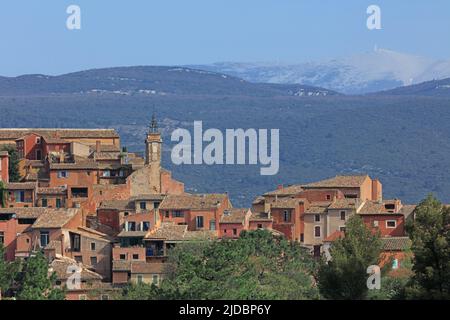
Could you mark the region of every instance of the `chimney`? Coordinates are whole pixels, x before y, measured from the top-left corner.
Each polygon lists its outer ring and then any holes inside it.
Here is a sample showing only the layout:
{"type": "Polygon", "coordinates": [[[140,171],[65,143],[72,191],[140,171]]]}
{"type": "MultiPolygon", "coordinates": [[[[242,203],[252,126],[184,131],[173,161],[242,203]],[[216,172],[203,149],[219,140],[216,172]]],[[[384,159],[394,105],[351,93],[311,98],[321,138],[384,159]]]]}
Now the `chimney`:
{"type": "Polygon", "coordinates": [[[382,201],[382,186],[381,182],[377,179],[373,179],[372,182],[372,200],[375,201],[382,201]]]}
{"type": "Polygon", "coordinates": [[[99,153],[101,148],[101,141],[96,141],[96,152],[99,153]]]}
{"type": "Polygon", "coordinates": [[[59,161],[60,163],[64,163],[65,162],[65,158],[64,151],[61,150],[59,156],[59,161]]]}

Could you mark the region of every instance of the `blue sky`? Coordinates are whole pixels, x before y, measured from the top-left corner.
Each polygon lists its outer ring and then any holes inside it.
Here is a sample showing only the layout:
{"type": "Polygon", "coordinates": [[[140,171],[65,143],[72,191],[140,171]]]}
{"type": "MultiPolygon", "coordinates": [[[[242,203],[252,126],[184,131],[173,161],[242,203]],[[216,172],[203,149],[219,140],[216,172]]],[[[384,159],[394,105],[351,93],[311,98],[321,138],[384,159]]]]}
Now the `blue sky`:
{"type": "Polygon", "coordinates": [[[166,0],[38,0],[4,0],[0,5],[0,75],[11,76],[29,73],[58,74],[91,68],[133,65],[157,65],[202,64],[223,61],[242,61],[246,62],[263,61],[296,62],[334,58],[371,50],[376,46],[392,50],[437,58],[450,58],[450,0],[390,0],[386,1],[376,0],[166,0]],[[383,29],[370,31],[366,27],[366,10],[369,4],[378,4],[381,8],[383,29]],[[66,8],[73,3],[81,7],[82,30],[72,31],[66,29],[66,8]]]}

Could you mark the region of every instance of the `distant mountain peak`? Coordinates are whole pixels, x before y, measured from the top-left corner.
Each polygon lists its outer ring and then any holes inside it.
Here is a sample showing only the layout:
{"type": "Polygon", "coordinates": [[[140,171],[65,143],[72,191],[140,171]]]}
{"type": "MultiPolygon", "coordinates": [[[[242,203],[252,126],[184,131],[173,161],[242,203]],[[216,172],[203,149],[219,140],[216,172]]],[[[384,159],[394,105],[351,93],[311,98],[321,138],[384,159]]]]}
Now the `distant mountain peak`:
{"type": "Polygon", "coordinates": [[[209,65],[200,65],[194,66],[201,69],[219,72],[239,77],[252,82],[263,82],[284,84],[289,83],[294,83],[315,86],[349,94],[361,94],[392,89],[396,87],[415,84],[435,79],[441,79],[450,77],[450,60],[445,61],[433,59],[411,54],[403,53],[388,49],[375,46],[373,50],[340,58],[336,58],[325,61],[312,61],[293,64],[255,62],[257,63],[227,62],[221,62],[209,65]]]}

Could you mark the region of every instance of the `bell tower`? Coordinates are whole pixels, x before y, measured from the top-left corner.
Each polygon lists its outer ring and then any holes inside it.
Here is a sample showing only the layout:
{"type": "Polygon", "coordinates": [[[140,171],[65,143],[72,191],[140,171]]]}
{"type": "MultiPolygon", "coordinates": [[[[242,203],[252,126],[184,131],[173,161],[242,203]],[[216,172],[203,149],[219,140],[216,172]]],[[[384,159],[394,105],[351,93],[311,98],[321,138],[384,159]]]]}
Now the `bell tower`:
{"type": "Polygon", "coordinates": [[[145,163],[147,165],[153,164],[159,168],[161,164],[161,155],[162,141],[161,134],[159,130],[155,114],[153,114],[145,142],[146,146],[145,163]]]}

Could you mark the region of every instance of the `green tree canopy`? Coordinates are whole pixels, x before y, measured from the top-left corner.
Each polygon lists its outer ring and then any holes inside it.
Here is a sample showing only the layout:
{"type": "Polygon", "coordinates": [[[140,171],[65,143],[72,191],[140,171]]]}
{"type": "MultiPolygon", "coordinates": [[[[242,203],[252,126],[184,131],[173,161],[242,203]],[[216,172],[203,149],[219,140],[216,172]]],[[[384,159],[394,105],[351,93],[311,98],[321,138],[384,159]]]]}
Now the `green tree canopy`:
{"type": "Polygon", "coordinates": [[[49,268],[47,258],[40,252],[38,252],[29,258],[24,265],[23,272],[23,277],[21,283],[22,284],[18,294],[17,298],[21,300],[64,300],[64,292],[56,287],[55,289],[56,276],[54,273],[49,276],[49,268]]]}
{"type": "Polygon", "coordinates": [[[225,240],[210,242],[201,242],[177,245],[169,254],[168,277],[162,281],[160,288],[139,285],[125,293],[130,296],[140,296],[146,299],[314,299],[319,298],[318,290],[314,284],[313,273],[315,262],[309,253],[297,243],[293,243],[281,238],[274,238],[270,232],[263,230],[242,232],[240,239],[234,240],[225,240]]]}
{"type": "Polygon", "coordinates": [[[318,276],[319,287],[321,293],[325,298],[332,299],[366,299],[368,294],[367,281],[368,277],[367,268],[372,265],[378,265],[382,247],[379,234],[375,234],[367,227],[359,216],[355,215],[347,220],[346,227],[345,236],[333,242],[330,250],[330,254],[332,258],[328,263],[323,261],[319,269],[318,276]]]}
{"type": "Polygon", "coordinates": [[[12,289],[19,270],[19,262],[9,262],[5,260],[6,251],[3,245],[0,242],[0,290],[3,297],[10,289],[12,289]]]}
{"type": "Polygon", "coordinates": [[[434,196],[430,195],[420,203],[415,211],[415,219],[407,223],[407,230],[412,241],[412,250],[414,255],[413,262],[413,269],[414,273],[413,280],[407,291],[408,296],[412,298],[435,299],[450,299],[450,234],[449,230],[450,224],[450,208],[443,206],[434,196]]]}

